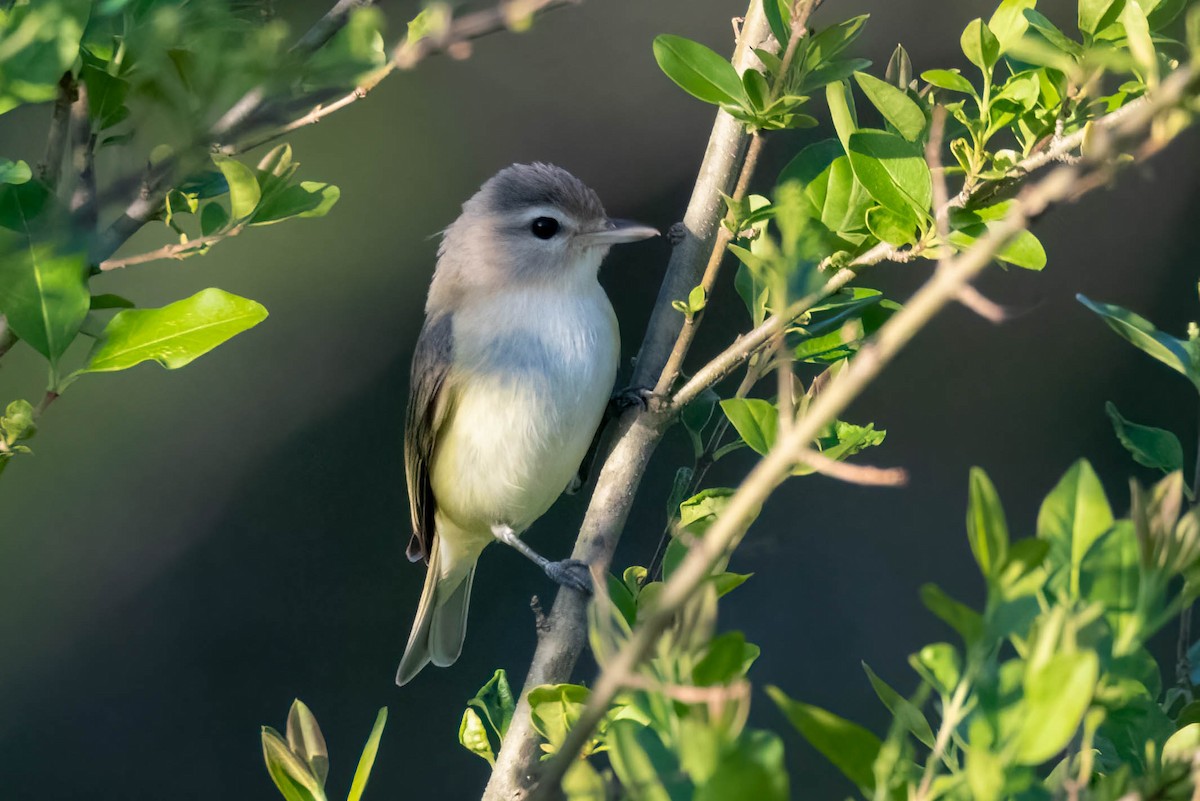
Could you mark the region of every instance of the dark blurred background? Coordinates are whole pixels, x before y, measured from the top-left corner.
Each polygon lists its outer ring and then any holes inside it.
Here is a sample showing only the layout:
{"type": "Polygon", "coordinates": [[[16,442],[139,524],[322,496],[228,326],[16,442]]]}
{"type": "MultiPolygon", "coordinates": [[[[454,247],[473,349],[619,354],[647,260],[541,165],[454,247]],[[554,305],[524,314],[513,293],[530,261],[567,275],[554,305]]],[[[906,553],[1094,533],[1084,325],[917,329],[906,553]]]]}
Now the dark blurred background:
{"type": "MultiPolygon", "coordinates": [[[[440,230],[482,181],[511,161],[548,160],[567,167],[597,189],[611,213],[667,227],[681,216],[708,134],[713,109],[686,96],[657,71],[649,44],[662,31],[690,36],[726,53],[740,3],[727,0],[595,0],[548,16],[527,34],[490,36],[462,63],[441,57],[386,81],[368,99],[291,138],[305,178],[337,182],[343,198],[328,218],[256,229],[200,258],[140,266],[94,284],[153,307],[213,285],[259,300],[272,311],[265,324],[177,373],[151,366],[83,379],[47,414],[32,457],[16,460],[0,482],[0,782],[4,798],[273,798],[259,750],[259,725],[282,726],[291,699],[301,696],[316,712],[332,749],[331,795],[344,792],[378,706],[392,712],[367,798],[477,798],[488,767],[455,744],[463,703],[501,665],[520,686],[535,640],[528,597],[552,595],[547,579],[512,552],[491,548],[479,573],[466,652],[451,670],[429,669],[402,691],[392,683],[422,582],[422,570],[403,558],[408,525],[401,447],[408,367],[440,230]]],[[[1014,536],[1031,535],[1040,499],[1076,457],[1092,459],[1120,514],[1127,509],[1127,477],[1137,470],[1116,442],[1102,405],[1112,399],[1130,419],[1178,431],[1193,456],[1197,400],[1183,379],[1132,349],[1073,299],[1076,292],[1129,306],[1178,335],[1197,314],[1196,224],[1200,219],[1200,140],[1193,132],[1147,167],[1037,224],[1051,261],[1044,273],[992,270],[980,283],[988,295],[1023,312],[1000,328],[953,307],[928,328],[847,416],[890,432],[870,460],[909,468],[912,484],[904,490],[861,489],[816,478],[790,481],[772,499],[732,567],[758,576],[726,599],[721,620],[760,644],[753,723],[784,731],[795,796],[841,798],[851,788],[793,733],[760,689],[769,683],[882,731],[886,717],[858,667],[861,659],[905,692],[916,684],[905,657],[924,643],[954,636],[922,609],[915,590],[927,580],[972,603],[982,594],[963,531],[967,469],[975,463],[989,470],[1005,502],[1014,536]]],[[[992,0],[829,0],[816,17],[820,25],[866,11],[873,15],[856,49],[882,69],[897,40],[906,43],[917,69],[963,64],[957,36],[969,18],[991,14],[992,0]]],[[[603,271],[633,356],[669,253],[661,241],[618,250],[603,271]]],[[[682,434],[673,431],[656,458],[618,552],[618,565],[648,562],[661,530],[669,479],[688,452],[682,434]]],[[[0,153],[32,162],[40,156],[49,109],[0,118],[0,153]]],[[[535,547],[566,555],[587,501],[565,497],[529,534],[535,547]]],[[[0,397],[40,397],[45,377],[30,350],[18,347],[0,367],[0,397]]],[[[717,295],[695,355],[713,353],[743,322],[741,306],[727,285],[717,295]]],[[[862,281],[904,299],[931,271],[925,262],[874,269],[862,281]]],[[[816,132],[771,137],[763,185],[816,132]]],[[[741,454],[723,461],[711,475],[713,485],[736,482],[751,463],[741,454]]],[[[279,10],[301,30],[328,4],[294,1],[279,10]]],[[[395,35],[416,5],[384,2],[395,35]]],[[[127,247],[133,253],[166,241],[161,229],[148,229],[127,247]]],[[[1045,11],[1069,24],[1053,2],[1045,11]]]]}

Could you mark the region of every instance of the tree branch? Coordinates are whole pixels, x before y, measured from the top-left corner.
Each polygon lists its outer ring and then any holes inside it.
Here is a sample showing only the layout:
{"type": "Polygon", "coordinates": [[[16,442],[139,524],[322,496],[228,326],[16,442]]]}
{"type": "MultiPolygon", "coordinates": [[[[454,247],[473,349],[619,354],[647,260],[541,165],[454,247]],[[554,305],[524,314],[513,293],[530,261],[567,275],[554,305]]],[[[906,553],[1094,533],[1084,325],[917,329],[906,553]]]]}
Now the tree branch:
{"type": "MultiPolygon", "coordinates": [[[[876,334],[851,361],[846,370],[814,399],[807,411],[751,471],[703,538],[699,538],[663,587],[651,612],[635,627],[627,641],[602,670],[591,691],[587,705],[540,777],[539,793],[557,785],[606,712],[627,677],[633,675],[665,629],[710,574],[714,565],[738,545],[757,509],[792,470],[798,456],[826,426],[848,407],[925,325],[967,285],[1033,219],[1055,203],[1071,199],[1102,184],[1118,165],[1103,160],[1117,150],[1117,141],[1145,137],[1159,111],[1179,104],[1193,80],[1192,68],[1187,66],[1178,69],[1149,101],[1114,125],[1113,137],[1100,152],[1076,165],[1060,167],[1019,193],[1007,215],[978,240],[976,245],[947,262],[876,334]]],[[[1165,143],[1146,139],[1138,152],[1149,156],[1165,143]]]]}
{"type": "Polygon", "coordinates": [[[185,242],[169,244],[154,250],[118,259],[109,259],[100,263],[96,268],[102,273],[158,260],[173,259],[178,260],[190,255],[192,251],[201,250],[215,243],[237,235],[243,230],[243,226],[236,226],[228,231],[221,233],[190,239],[185,242]]]}
{"type": "Polygon", "coordinates": [[[52,189],[56,188],[60,179],[62,165],[67,139],[70,110],[75,94],[75,82],[72,72],[68,70],[63,75],[58,84],[58,92],[53,109],[43,158],[37,167],[36,173],[39,180],[52,189]]]}
{"type": "Polygon", "coordinates": [[[356,9],[373,5],[374,0],[338,0],[332,8],[293,45],[290,52],[304,60],[325,45],[332,37],[344,27],[349,17],[356,9]]]}
{"type": "Polygon", "coordinates": [[[80,228],[89,232],[95,231],[97,224],[96,182],[94,164],[95,137],[91,127],[89,100],[86,84],[80,83],[77,88],[76,99],[70,110],[72,141],[72,163],[76,178],[76,182],[69,206],[80,228]]]}
{"type": "MultiPolygon", "coordinates": [[[[653,386],[665,366],[681,327],[682,316],[672,308],[671,301],[685,296],[700,280],[725,212],[722,194],[734,189],[748,137],[741,123],[719,110],[683,222],[685,237],[674,249],[638,357],[632,382],[634,386],[653,386]]],[[[528,797],[540,756],[539,736],[533,728],[527,692],[538,685],[567,681],[586,640],[585,599],[573,591],[559,591],[542,632],[511,723],[483,797],[485,801],[514,801],[528,797]]],[[[609,564],[647,464],[665,428],[666,418],[650,410],[629,409],[620,419],[615,443],[601,471],[571,557],[602,568],[609,564]]],[[[753,49],[766,41],[770,31],[758,0],[749,9],[732,62],[740,72],[755,61],[753,49]]]]}

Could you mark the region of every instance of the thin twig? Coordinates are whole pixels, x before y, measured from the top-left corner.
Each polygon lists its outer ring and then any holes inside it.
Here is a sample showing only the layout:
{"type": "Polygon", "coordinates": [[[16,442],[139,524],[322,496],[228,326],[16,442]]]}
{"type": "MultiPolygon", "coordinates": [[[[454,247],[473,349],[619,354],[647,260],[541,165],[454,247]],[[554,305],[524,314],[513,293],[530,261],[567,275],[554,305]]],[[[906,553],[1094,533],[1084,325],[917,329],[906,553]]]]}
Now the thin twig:
{"type": "Polygon", "coordinates": [[[68,134],[70,110],[75,94],[75,81],[72,73],[69,69],[61,78],[58,85],[58,91],[52,113],[43,159],[39,162],[36,172],[40,181],[55,190],[59,182],[68,134]]]}
{"type": "MultiPolygon", "coordinates": [[[[539,781],[539,794],[555,789],[624,684],[625,678],[634,674],[659,637],[710,574],[715,564],[737,546],[756,510],[788,475],[798,454],[861,393],[936,314],[955,299],[962,287],[979,274],[1028,222],[1054,204],[1076,196],[1080,184],[1094,188],[1088,168],[1107,174],[1113,165],[1096,161],[1114,151],[1113,147],[1074,166],[1061,166],[1025,189],[1014,200],[1005,217],[997,222],[975,244],[940,268],[858,353],[842,374],[818,395],[795,425],[751,471],[703,538],[698,539],[659,593],[656,604],[632,631],[624,646],[611,656],[592,687],[588,702],[554,757],[547,763],[539,781]]],[[[1180,67],[1161,87],[1152,100],[1117,126],[1119,136],[1129,139],[1146,135],[1159,110],[1177,105],[1193,81],[1190,67],[1180,67]]]]}
{"type": "Polygon", "coordinates": [[[953,733],[959,725],[969,689],[968,679],[964,676],[959,682],[947,706],[943,711],[941,723],[931,752],[927,758],[921,781],[912,801],[923,801],[927,798],[937,769],[937,765],[946,751],[953,733]]]}
{"type": "Polygon", "coordinates": [[[105,260],[98,265],[97,269],[102,272],[111,271],[158,260],[171,259],[182,259],[196,251],[203,249],[219,241],[235,236],[243,230],[243,226],[237,226],[226,232],[190,239],[185,242],[169,244],[154,250],[122,258],[105,260]]]}
{"type": "Polygon", "coordinates": [[[881,468],[872,466],[855,464],[834,460],[817,451],[809,449],[800,449],[796,461],[812,468],[815,472],[840,481],[866,486],[902,486],[908,482],[908,472],[902,468],[881,468]]]}

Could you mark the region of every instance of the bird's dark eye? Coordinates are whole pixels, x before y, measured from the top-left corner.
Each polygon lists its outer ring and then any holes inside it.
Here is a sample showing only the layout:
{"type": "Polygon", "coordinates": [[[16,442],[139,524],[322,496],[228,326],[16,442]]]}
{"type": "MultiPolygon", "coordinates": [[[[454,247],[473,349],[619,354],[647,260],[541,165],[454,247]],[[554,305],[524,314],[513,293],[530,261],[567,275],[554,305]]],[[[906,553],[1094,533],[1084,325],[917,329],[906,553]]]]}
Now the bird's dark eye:
{"type": "Polygon", "coordinates": [[[532,233],[540,239],[547,240],[551,238],[558,232],[560,225],[558,221],[551,217],[538,217],[532,222],[531,229],[532,233]]]}

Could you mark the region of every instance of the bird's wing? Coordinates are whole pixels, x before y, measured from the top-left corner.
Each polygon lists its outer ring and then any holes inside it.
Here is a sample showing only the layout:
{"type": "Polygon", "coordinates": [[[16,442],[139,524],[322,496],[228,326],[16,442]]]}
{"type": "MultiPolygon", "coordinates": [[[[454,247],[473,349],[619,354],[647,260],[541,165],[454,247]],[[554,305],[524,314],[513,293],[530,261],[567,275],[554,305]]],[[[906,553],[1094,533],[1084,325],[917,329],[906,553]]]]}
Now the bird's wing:
{"type": "Polygon", "coordinates": [[[432,460],[440,428],[446,419],[453,393],[448,381],[453,351],[452,315],[444,314],[435,318],[427,319],[418,339],[412,361],[410,391],[405,430],[405,464],[413,533],[407,549],[408,558],[413,561],[423,560],[427,563],[434,544],[436,504],[431,485],[432,460]]]}

